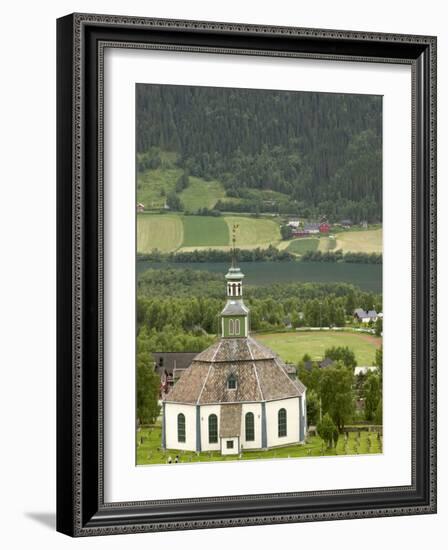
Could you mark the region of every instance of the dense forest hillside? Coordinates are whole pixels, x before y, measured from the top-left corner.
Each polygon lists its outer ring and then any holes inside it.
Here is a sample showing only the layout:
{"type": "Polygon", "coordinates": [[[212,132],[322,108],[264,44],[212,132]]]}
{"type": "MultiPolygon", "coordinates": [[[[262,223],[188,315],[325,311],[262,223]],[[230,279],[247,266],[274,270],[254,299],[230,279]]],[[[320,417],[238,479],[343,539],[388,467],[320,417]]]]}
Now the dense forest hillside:
{"type": "Polygon", "coordinates": [[[158,151],[177,152],[177,164],[186,174],[208,180],[219,180],[224,186],[227,196],[219,202],[222,210],[231,206],[232,199],[237,200],[241,208],[254,202],[253,190],[268,190],[282,193],[289,198],[289,206],[294,205],[294,212],[306,217],[326,215],[333,221],[345,217],[356,220],[381,221],[382,201],[382,97],[354,95],[157,85],[137,85],[137,155],[139,172],[159,167],[162,162],[158,151]]]}

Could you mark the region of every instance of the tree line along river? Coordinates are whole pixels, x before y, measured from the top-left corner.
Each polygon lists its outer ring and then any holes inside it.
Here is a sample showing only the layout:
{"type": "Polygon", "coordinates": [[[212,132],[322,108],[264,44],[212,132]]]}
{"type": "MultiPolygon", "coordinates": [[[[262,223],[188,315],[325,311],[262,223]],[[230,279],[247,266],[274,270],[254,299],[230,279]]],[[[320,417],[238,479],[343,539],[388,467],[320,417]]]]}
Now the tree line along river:
{"type": "MultiPolygon", "coordinates": [[[[246,277],[247,284],[259,286],[263,286],[275,283],[306,282],[318,283],[341,282],[352,284],[364,291],[368,291],[378,293],[382,293],[382,264],[335,263],[315,262],[267,262],[240,262],[239,264],[246,277]]],[[[150,268],[157,269],[166,268],[183,269],[188,268],[226,274],[228,267],[228,263],[198,262],[188,262],[184,263],[172,262],[155,262],[142,260],[137,262],[137,275],[150,268]]]]}

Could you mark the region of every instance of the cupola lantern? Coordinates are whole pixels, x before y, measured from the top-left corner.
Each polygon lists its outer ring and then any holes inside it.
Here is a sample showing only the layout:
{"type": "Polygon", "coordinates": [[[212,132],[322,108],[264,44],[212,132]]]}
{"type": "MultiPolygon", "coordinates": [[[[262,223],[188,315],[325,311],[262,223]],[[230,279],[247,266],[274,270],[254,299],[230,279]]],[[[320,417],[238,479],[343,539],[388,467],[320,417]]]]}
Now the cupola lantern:
{"type": "Polygon", "coordinates": [[[239,225],[234,225],[232,231],[232,264],[226,275],[227,302],[221,313],[221,330],[223,338],[244,338],[248,336],[249,328],[249,310],[245,305],[242,298],[243,294],[243,290],[242,283],[244,275],[236,264],[236,231],[239,225]]]}

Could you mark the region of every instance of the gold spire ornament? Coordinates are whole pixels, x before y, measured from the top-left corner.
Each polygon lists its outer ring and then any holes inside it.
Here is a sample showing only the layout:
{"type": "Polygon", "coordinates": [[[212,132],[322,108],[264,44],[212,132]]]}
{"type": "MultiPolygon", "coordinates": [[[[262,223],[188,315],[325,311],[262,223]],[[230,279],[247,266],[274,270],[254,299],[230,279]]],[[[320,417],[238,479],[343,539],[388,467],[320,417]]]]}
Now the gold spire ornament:
{"type": "Polygon", "coordinates": [[[233,224],[232,229],[232,267],[235,267],[236,263],[236,234],[238,227],[239,229],[239,224],[233,224]]]}

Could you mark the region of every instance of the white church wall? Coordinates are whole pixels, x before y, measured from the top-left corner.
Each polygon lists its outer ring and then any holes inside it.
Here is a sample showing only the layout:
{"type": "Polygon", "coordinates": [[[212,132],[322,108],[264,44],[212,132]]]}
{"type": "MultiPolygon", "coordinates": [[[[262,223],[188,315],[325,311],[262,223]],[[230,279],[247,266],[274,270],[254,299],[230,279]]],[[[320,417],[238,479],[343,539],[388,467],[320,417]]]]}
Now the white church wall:
{"type": "Polygon", "coordinates": [[[230,437],[226,438],[222,438],[221,441],[221,454],[224,455],[234,455],[239,454],[240,450],[239,438],[237,437],[230,437]],[[228,442],[233,442],[233,446],[230,448],[228,448],[227,443],[228,442]]]}
{"type": "Polygon", "coordinates": [[[241,432],[241,445],[242,449],[258,449],[262,447],[261,432],[261,412],[262,412],[260,403],[246,403],[242,405],[241,432]],[[246,441],[245,424],[245,414],[251,411],[254,415],[254,432],[255,437],[254,441],[246,441]]]}
{"type": "Polygon", "coordinates": [[[300,441],[300,434],[299,430],[300,426],[300,412],[299,397],[293,398],[266,402],[267,439],[267,443],[268,447],[290,444],[300,441]],[[278,437],[278,412],[281,408],[285,408],[287,413],[287,435],[282,437],[278,437]]]}
{"type": "Polygon", "coordinates": [[[201,405],[200,409],[201,429],[201,449],[204,451],[219,451],[220,449],[219,429],[220,425],[220,405],[201,405]],[[216,414],[218,421],[218,439],[217,443],[209,443],[208,422],[208,417],[212,414],[216,414]]]}
{"type": "Polygon", "coordinates": [[[190,405],[170,403],[166,403],[165,409],[166,449],[172,449],[187,450],[196,451],[196,405],[190,405]],[[177,418],[180,413],[185,414],[185,443],[179,442],[178,441],[177,418]]]}
{"type": "Polygon", "coordinates": [[[305,391],[302,396],[302,416],[304,420],[304,437],[306,438],[307,431],[308,429],[307,412],[306,408],[307,400],[307,396],[306,391],[305,391]]]}

